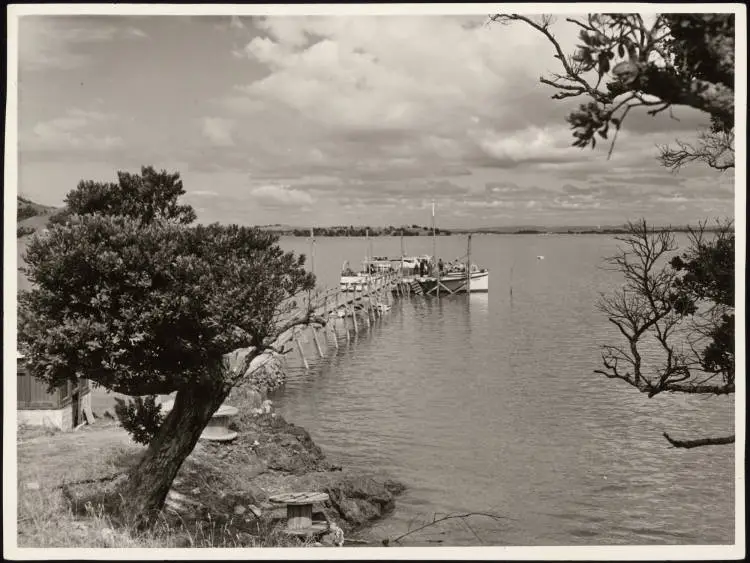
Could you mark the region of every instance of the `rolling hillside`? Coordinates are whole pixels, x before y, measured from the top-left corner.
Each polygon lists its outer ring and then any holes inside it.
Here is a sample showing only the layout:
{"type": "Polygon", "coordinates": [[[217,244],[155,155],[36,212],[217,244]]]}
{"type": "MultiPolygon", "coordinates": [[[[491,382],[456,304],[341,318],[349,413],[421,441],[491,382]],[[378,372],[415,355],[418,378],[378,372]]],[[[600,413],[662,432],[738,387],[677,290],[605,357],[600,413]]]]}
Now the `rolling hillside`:
{"type": "Polygon", "coordinates": [[[24,235],[17,238],[17,277],[18,291],[30,289],[30,284],[25,275],[21,272],[21,268],[24,264],[23,257],[28,241],[34,233],[46,227],[49,218],[58,208],[50,206],[42,205],[17,195],[17,214],[18,220],[17,224],[18,234],[24,235]]]}

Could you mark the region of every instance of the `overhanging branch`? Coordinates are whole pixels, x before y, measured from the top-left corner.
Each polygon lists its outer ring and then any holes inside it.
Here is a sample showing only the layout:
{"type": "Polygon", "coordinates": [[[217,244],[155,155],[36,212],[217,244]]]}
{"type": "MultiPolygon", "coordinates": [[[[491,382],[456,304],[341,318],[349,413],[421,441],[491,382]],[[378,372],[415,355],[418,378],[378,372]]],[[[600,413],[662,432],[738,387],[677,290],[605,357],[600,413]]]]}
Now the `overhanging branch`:
{"type": "Polygon", "coordinates": [[[670,437],[668,433],[664,432],[663,435],[672,446],[679,448],[688,448],[686,449],[714,445],[723,445],[735,443],[735,435],[725,437],[707,438],[692,440],[677,440],[670,437]]]}

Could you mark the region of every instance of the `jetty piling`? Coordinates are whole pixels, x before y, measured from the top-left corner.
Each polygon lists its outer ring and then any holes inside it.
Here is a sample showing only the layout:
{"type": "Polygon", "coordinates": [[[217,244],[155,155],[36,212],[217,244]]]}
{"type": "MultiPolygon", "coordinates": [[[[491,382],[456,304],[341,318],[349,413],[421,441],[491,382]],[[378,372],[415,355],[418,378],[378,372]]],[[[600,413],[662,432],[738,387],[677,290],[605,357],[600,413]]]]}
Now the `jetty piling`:
{"type": "Polygon", "coordinates": [[[399,274],[390,272],[374,276],[357,290],[347,291],[339,287],[328,289],[317,288],[287,301],[288,309],[279,315],[279,322],[292,323],[297,320],[302,322],[308,317],[325,319],[324,325],[296,326],[278,337],[274,345],[285,354],[295,348],[305,369],[309,370],[311,366],[309,359],[310,350],[306,350],[303,344],[312,340],[317,358],[324,358],[330,348],[340,348],[339,340],[338,319],[342,321],[343,336],[349,344],[352,340],[352,329],[355,336],[359,334],[364,320],[365,327],[372,327],[378,318],[383,318],[397,296],[411,294],[409,283],[399,274]],[[319,333],[321,329],[326,340],[325,347],[321,341],[319,333]],[[328,342],[329,335],[334,340],[333,344],[328,342]],[[311,339],[308,331],[313,331],[311,339]],[[351,317],[351,327],[348,318],[351,317]]]}

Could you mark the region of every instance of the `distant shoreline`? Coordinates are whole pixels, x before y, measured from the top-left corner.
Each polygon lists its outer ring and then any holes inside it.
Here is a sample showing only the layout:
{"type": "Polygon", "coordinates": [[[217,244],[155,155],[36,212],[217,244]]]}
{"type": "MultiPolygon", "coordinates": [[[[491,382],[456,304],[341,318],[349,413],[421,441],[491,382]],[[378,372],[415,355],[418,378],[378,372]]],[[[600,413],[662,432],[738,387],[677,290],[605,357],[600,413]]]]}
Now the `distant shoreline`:
{"type": "MultiPolygon", "coordinates": [[[[446,236],[471,234],[486,235],[536,235],[540,236],[557,235],[622,235],[627,233],[627,229],[606,228],[608,229],[562,230],[551,230],[547,231],[526,229],[516,230],[499,230],[492,229],[462,230],[440,229],[435,236],[446,236]]],[[[329,229],[314,229],[313,233],[316,238],[361,238],[366,236],[375,237],[382,237],[386,236],[395,237],[426,237],[433,236],[431,232],[405,232],[392,231],[380,232],[371,230],[367,233],[360,233],[358,229],[355,233],[339,232],[333,232],[329,229]]],[[[286,230],[258,227],[262,230],[273,232],[281,236],[310,238],[310,231],[297,229],[286,230]]],[[[690,231],[687,227],[662,227],[656,230],[668,230],[672,232],[685,233],[690,231]]],[[[706,232],[712,232],[713,229],[706,228],[706,232]]]]}

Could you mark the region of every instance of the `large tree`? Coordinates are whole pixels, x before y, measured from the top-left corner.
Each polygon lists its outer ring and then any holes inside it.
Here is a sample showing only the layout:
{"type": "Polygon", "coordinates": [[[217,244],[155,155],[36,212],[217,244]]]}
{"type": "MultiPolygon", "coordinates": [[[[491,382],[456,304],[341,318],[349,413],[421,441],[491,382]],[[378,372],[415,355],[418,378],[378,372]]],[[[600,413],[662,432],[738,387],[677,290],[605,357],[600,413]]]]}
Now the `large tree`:
{"type": "Polygon", "coordinates": [[[262,354],[267,354],[277,337],[292,326],[312,321],[310,311],[297,313],[293,296],[314,286],[314,277],[304,269],[304,257],[281,251],[274,234],[235,225],[188,225],[194,214],[191,208],[177,205],[177,176],[145,169],[142,176],[121,173],[119,186],[84,182],[68,196],[68,203],[78,211],[67,224],[52,226],[47,233],[32,238],[24,258],[33,288],[19,296],[19,341],[31,373],[54,387],[76,378],[87,378],[110,389],[132,396],[176,393],[174,405],[138,464],[130,472],[123,492],[125,510],[143,526],[153,522],[184,459],[190,454],[205,426],[235,384],[252,375],[251,363],[262,354]],[[87,199],[107,205],[77,205],[85,194],[97,194],[87,199]]]}
{"type": "Polygon", "coordinates": [[[562,70],[539,80],[554,89],[553,99],[581,98],[586,100],[566,118],[573,129],[574,147],[596,146],[597,137],[605,140],[614,129],[610,155],[617,134],[631,109],[644,108],[652,116],[677,106],[688,106],[709,114],[711,126],[699,132],[697,142],[677,141],[677,146],[660,146],[660,158],[663,165],[675,170],[687,163],[697,161],[719,170],[734,168],[734,108],[735,22],[733,14],[704,13],[656,14],[648,24],[641,15],[631,14],[589,14],[585,19],[566,18],[567,22],[580,28],[578,47],[567,54],[553,33],[554,19],[550,16],[527,16],[519,14],[496,14],[490,18],[499,23],[521,22],[536,30],[551,43],[562,70]]]}

